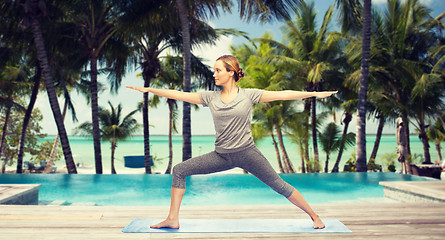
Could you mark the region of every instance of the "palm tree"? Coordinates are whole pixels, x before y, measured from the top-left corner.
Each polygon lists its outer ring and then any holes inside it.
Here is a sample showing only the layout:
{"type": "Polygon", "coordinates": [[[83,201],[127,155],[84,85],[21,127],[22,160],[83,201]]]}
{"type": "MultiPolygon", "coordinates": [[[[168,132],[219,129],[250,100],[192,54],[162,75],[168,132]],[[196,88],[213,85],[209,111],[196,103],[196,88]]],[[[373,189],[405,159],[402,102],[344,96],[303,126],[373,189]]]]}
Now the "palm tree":
{"type": "MultiPolygon", "coordinates": [[[[352,120],[352,115],[355,110],[356,105],[356,101],[352,100],[348,100],[341,104],[343,109],[344,109],[344,117],[342,121],[342,124],[344,124],[341,140],[340,146],[338,152],[337,158],[335,162],[334,166],[331,171],[332,172],[338,172],[339,170],[339,166],[342,156],[344,149],[345,151],[346,141],[347,135],[351,133],[348,133],[348,129],[349,125],[352,120]]],[[[341,91],[341,93],[345,93],[347,91],[341,91]]]]}
{"type": "MultiPolygon", "coordinates": [[[[433,29],[439,25],[431,24],[433,20],[429,15],[427,9],[416,1],[408,1],[402,4],[396,0],[392,0],[388,2],[386,14],[382,17],[376,14],[374,22],[376,32],[373,34],[376,43],[373,47],[373,59],[370,71],[370,76],[381,88],[379,92],[383,99],[382,104],[386,101],[387,109],[395,109],[397,115],[392,111],[390,118],[402,117],[403,121],[408,122],[410,116],[416,119],[417,126],[424,146],[425,158],[429,160],[428,143],[426,136],[426,126],[425,115],[428,111],[430,115],[434,112],[433,108],[440,109],[440,94],[435,93],[435,91],[425,92],[425,88],[429,88],[433,86],[440,87],[438,83],[438,74],[433,72],[434,64],[439,61],[440,57],[430,54],[435,47],[440,46],[440,35],[436,35],[441,29],[433,29]],[[427,101],[423,100],[433,97],[427,101]]],[[[409,144],[409,126],[407,126],[405,134],[409,144]]],[[[389,116],[387,112],[385,117],[389,116]]],[[[408,143],[408,152],[410,152],[408,143]]],[[[377,104],[381,107],[381,103],[377,104]]]]}
{"type": "Polygon", "coordinates": [[[331,152],[337,151],[341,143],[341,139],[337,136],[340,134],[340,130],[336,124],[331,122],[326,126],[324,130],[320,135],[319,139],[322,146],[323,151],[326,153],[326,158],[324,172],[326,173],[328,172],[329,160],[329,156],[331,152]]]}
{"type": "MultiPolygon", "coordinates": [[[[56,90],[58,96],[63,96],[64,100],[64,104],[62,112],[63,121],[65,121],[66,115],[69,109],[72,116],[72,121],[77,122],[76,112],[71,97],[71,93],[73,89],[85,96],[88,96],[88,89],[86,82],[82,77],[82,73],[84,72],[84,65],[88,62],[88,58],[83,53],[76,51],[70,51],[73,49],[77,49],[80,47],[78,41],[72,37],[73,22],[65,21],[61,21],[54,21],[54,24],[46,31],[53,37],[48,41],[48,45],[52,47],[48,49],[48,51],[50,58],[51,68],[54,69],[53,76],[56,82],[55,84],[56,90]]],[[[49,156],[46,160],[46,166],[42,173],[47,173],[51,172],[53,163],[56,158],[60,140],[59,134],[57,134],[53,141],[53,147],[49,156]]],[[[55,14],[54,18],[60,19],[64,19],[64,15],[61,11],[57,11],[57,17],[55,14]]],[[[23,155],[19,151],[18,164],[21,168],[23,155]]],[[[61,4],[60,9],[69,9],[68,6],[61,4]]],[[[29,106],[33,106],[33,99],[34,95],[32,95],[29,106]]],[[[22,135],[26,130],[26,126],[25,124],[22,130],[22,135]]],[[[33,108],[32,107],[27,109],[28,112],[32,112],[33,108]]],[[[20,150],[24,142],[20,140],[20,150]]]]}
{"type": "Polygon", "coordinates": [[[356,162],[357,172],[367,172],[366,147],[366,106],[367,102],[368,80],[369,69],[370,55],[371,33],[371,0],[364,0],[363,5],[363,27],[362,50],[362,56],[360,76],[360,83],[358,93],[357,113],[356,138],[356,162]]]}
{"type": "Polygon", "coordinates": [[[347,134],[344,140],[342,136],[339,137],[340,131],[339,127],[334,123],[329,123],[325,128],[325,129],[320,135],[320,143],[322,144],[322,148],[326,155],[325,167],[324,170],[326,174],[328,172],[329,158],[330,153],[331,153],[338,150],[343,143],[346,147],[352,145],[354,142],[355,134],[351,133],[347,134]]]}
{"type": "Polygon", "coordinates": [[[362,40],[361,60],[360,81],[358,91],[357,113],[356,140],[357,171],[362,172],[367,171],[366,156],[366,106],[367,102],[368,80],[370,56],[371,32],[371,0],[364,0],[362,5],[360,0],[336,0],[337,8],[340,9],[340,20],[342,27],[342,33],[351,33],[355,35],[360,34],[359,26],[361,26],[362,40]]]}
{"type": "MultiPolygon", "coordinates": [[[[99,118],[101,129],[101,138],[110,142],[111,146],[111,173],[116,174],[114,162],[114,157],[117,146],[118,141],[122,141],[129,137],[138,130],[139,126],[136,120],[132,116],[139,110],[134,110],[122,118],[122,105],[120,104],[115,108],[110,101],[108,103],[111,110],[105,109],[100,109],[99,118]]],[[[92,131],[92,126],[91,122],[85,122],[78,127],[77,130],[79,132],[87,135],[91,135],[92,131]]]]}
{"type": "MultiPolygon", "coordinates": [[[[133,1],[125,11],[125,16],[122,22],[125,30],[125,34],[132,43],[135,52],[139,59],[139,64],[142,71],[142,75],[144,82],[144,87],[150,87],[152,79],[156,78],[161,70],[159,56],[165,50],[172,47],[176,44],[175,38],[178,34],[179,29],[175,23],[174,19],[169,10],[169,2],[165,1],[152,2],[140,1],[133,1]],[[134,22],[139,22],[140,24],[135,25],[134,22]]],[[[149,94],[144,92],[142,107],[144,142],[145,170],[145,174],[151,174],[150,149],[149,126],[149,94]]]]}
{"type": "Polygon", "coordinates": [[[127,59],[130,54],[128,47],[118,36],[119,27],[118,23],[122,13],[112,0],[107,1],[97,0],[92,1],[79,1],[72,5],[73,12],[73,21],[77,26],[78,34],[77,38],[83,47],[83,51],[88,55],[90,66],[90,75],[91,79],[90,83],[93,135],[95,162],[96,174],[102,174],[102,164],[100,142],[100,138],[98,96],[98,63],[106,64],[108,69],[111,69],[109,77],[111,84],[111,90],[117,90],[125,73],[127,59]]]}
{"type": "MultiPolygon", "coordinates": [[[[1,73],[2,78],[11,78],[7,72],[11,73],[15,71],[8,71],[12,65],[20,65],[17,73],[25,78],[23,80],[34,84],[29,102],[23,121],[23,125],[18,149],[17,173],[22,173],[22,161],[24,153],[25,137],[26,131],[31,118],[31,114],[36,100],[40,85],[42,73],[37,60],[27,54],[32,47],[32,34],[24,34],[19,25],[20,20],[17,11],[13,4],[3,4],[0,8],[2,25],[0,28],[2,32],[0,33],[1,37],[0,41],[2,44],[0,56],[2,55],[0,66],[6,71],[1,73]],[[27,68],[30,68],[35,65],[35,74],[33,78],[22,71],[27,68]]],[[[33,71],[30,69],[25,71],[28,72],[33,71]]]]}
{"type": "MultiPolygon", "coordinates": [[[[162,70],[154,85],[159,85],[165,88],[178,90],[182,90],[182,60],[179,63],[172,58],[166,58],[162,65],[162,70]]],[[[176,126],[176,121],[178,113],[177,110],[177,101],[173,99],[167,99],[167,102],[169,110],[169,134],[168,132],[169,140],[169,162],[165,174],[170,174],[172,169],[173,159],[173,151],[172,134],[178,132],[176,126]]]]}
{"type": "MultiPolygon", "coordinates": [[[[325,13],[322,24],[317,31],[315,23],[316,14],[313,3],[307,4],[303,2],[299,6],[295,21],[287,21],[282,30],[290,44],[286,45],[270,39],[255,39],[258,41],[268,42],[277,49],[277,53],[271,54],[270,61],[280,65],[291,65],[301,70],[297,77],[306,81],[305,89],[309,91],[321,91],[323,83],[324,75],[328,70],[333,68],[333,63],[341,56],[340,45],[340,36],[335,32],[327,33],[328,26],[332,17],[333,9],[331,6],[325,13]]],[[[319,160],[316,124],[317,120],[316,107],[316,99],[312,98],[305,101],[305,109],[311,116],[312,136],[312,140],[314,151],[314,159],[317,163],[319,160]]]]}
{"type": "MultiPolygon", "coordinates": [[[[190,92],[191,76],[191,68],[190,64],[191,58],[191,41],[188,16],[189,17],[184,0],[176,0],[176,4],[181,25],[182,32],[183,50],[183,86],[184,92],[190,92]]],[[[192,158],[191,141],[191,112],[190,103],[184,101],[183,104],[183,142],[183,161],[192,158]]]]}
{"type": "Polygon", "coordinates": [[[44,40],[39,18],[46,15],[46,9],[45,2],[41,0],[24,0],[16,2],[22,6],[23,6],[24,14],[24,19],[23,24],[26,26],[31,27],[36,48],[37,56],[41,69],[47,92],[52,110],[61,140],[62,147],[67,167],[68,173],[77,173],[76,167],[73,160],[71,151],[63,120],[58,102],[50,67],[45,47],[44,40]]]}
{"type": "Polygon", "coordinates": [[[445,97],[443,85],[443,79],[439,76],[435,74],[422,74],[420,78],[417,81],[412,91],[412,104],[411,112],[412,110],[412,115],[415,121],[416,130],[418,131],[418,135],[421,140],[423,144],[424,155],[426,164],[431,164],[431,159],[429,151],[429,143],[427,132],[427,121],[428,117],[430,118],[435,117],[438,110],[445,108],[445,103],[444,101],[445,97]]]}
{"type": "MultiPolygon", "coordinates": [[[[25,108],[17,102],[17,97],[25,92],[25,88],[24,88],[27,77],[26,71],[24,71],[19,67],[6,66],[0,73],[0,106],[4,107],[5,111],[4,120],[0,142],[0,157],[3,156],[4,147],[7,133],[9,121],[11,114],[14,109],[21,111],[25,111],[25,108]]],[[[7,158],[5,158],[2,165],[1,172],[5,173],[7,158]]]]}
{"type": "Polygon", "coordinates": [[[439,163],[442,164],[443,158],[441,152],[441,144],[444,140],[445,142],[445,129],[441,123],[439,119],[438,119],[432,124],[430,124],[430,126],[428,129],[427,135],[429,140],[433,142],[434,142],[436,150],[438,154],[439,163]]]}
{"type": "MultiPolygon", "coordinates": [[[[56,63],[56,68],[58,69],[57,74],[60,82],[58,88],[59,86],[59,94],[64,96],[64,104],[62,112],[63,119],[65,120],[68,110],[70,110],[72,117],[73,123],[78,121],[75,110],[73,104],[71,100],[70,92],[74,89],[79,93],[86,97],[88,102],[89,98],[89,88],[90,84],[86,80],[82,79],[81,75],[81,71],[75,62],[66,62],[63,60],[67,60],[66,56],[63,57],[58,58],[57,57],[58,61],[52,61],[56,63]]],[[[50,155],[47,160],[45,169],[41,173],[50,173],[52,169],[59,145],[60,136],[57,134],[53,141],[53,146],[50,155]]]]}
{"type": "Polygon", "coordinates": [[[308,121],[309,117],[306,111],[301,112],[297,113],[291,118],[293,120],[286,124],[287,129],[286,133],[292,140],[294,142],[299,146],[299,150],[301,162],[302,173],[306,173],[306,169],[305,164],[309,162],[309,149],[308,144],[310,136],[308,130],[310,127],[308,121]]]}
{"type": "Polygon", "coordinates": [[[34,80],[34,84],[30,98],[28,106],[26,109],[25,115],[23,121],[23,126],[22,128],[20,140],[18,153],[17,166],[16,173],[22,173],[23,171],[23,161],[24,151],[25,141],[26,131],[31,118],[32,111],[34,107],[37,97],[41,83],[41,74],[42,72],[40,67],[36,65],[36,69],[35,74],[33,80],[34,80]]]}

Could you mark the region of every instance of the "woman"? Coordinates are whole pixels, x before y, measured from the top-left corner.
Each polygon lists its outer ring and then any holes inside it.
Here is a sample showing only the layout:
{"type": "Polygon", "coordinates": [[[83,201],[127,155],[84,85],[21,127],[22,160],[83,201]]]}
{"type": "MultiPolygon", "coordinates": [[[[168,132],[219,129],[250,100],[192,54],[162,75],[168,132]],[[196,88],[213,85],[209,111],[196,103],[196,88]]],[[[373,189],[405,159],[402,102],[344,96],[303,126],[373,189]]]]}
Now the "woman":
{"type": "Polygon", "coordinates": [[[185,177],[196,174],[207,174],[239,167],[254,175],[274,190],[285,197],[295,205],[304,211],[311,217],[315,229],[321,229],[325,227],[321,219],[311,208],[300,193],[293,187],[282,180],[255,145],[251,133],[251,115],[252,105],[261,102],[267,102],[279,100],[292,100],[310,97],[325,98],[337,92],[316,92],[284,91],[266,91],[255,89],[241,89],[236,84],[244,75],[237,59],[229,55],[225,55],[218,58],[214,66],[214,72],[215,84],[223,87],[223,91],[209,91],[196,93],[182,92],[174,90],[137,87],[127,87],[142,92],[149,92],[164,97],[202,105],[210,108],[213,118],[216,132],[215,151],[188,160],[178,164],[173,168],[172,179],[170,212],[166,220],[150,227],[153,228],[179,228],[179,209],[185,190],[185,177]]]}

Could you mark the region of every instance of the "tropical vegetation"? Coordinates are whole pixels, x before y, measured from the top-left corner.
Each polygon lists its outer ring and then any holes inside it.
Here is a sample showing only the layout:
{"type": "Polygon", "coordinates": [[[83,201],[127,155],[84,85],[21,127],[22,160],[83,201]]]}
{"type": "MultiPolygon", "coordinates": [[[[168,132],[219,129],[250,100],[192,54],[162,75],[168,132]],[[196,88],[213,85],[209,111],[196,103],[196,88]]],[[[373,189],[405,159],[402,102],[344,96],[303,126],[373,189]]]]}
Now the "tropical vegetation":
{"type": "MultiPolygon", "coordinates": [[[[139,126],[133,116],[138,110],[134,110],[126,115],[127,116],[122,116],[122,105],[120,104],[115,108],[112,103],[108,102],[110,109],[99,108],[99,115],[100,137],[105,140],[109,141],[111,146],[111,173],[116,175],[115,163],[115,152],[117,147],[118,141],[122,141],[131,136],[138,130],[139,126]]],[[[90,122],[86,122],[79,125],[76,130],[77,133],[82,135],[91,136],[93,132],[93,124],[90,122]]]]}
{"type": "MultiPolygon", "coordinates": [[[[218,1],[212,0],[187,1],[183,0],[95,0],[91,1],[10,0],[0,3],[0,112],[1,132],[0,156],[3,172],[6,165],[16,164],[16,173],[22,173],[25,156],[40,154],[38,148],[47,149],[50,144],[38,146],[36,138],[42,137],[36,126],[39,110],[34,107],[38,94],[45,91],[49,99],[58,133],[51,151],[56,155],[59,138],[68,173],[78,173],[64,123],[67,111],[71,111],[72,121],[76,121],[76,112],[70,96],[75,90],[86,97],[91,108],[91,122],[87,132],[93,137],[96,174],[103,173],[101,147],[101,140],[108,139],[115,150],[117,142],[134,133],[136,122],[128,120],[127,133],[115,135],[107,126],[121,126],[135,111],[120,120],[122,106],[115,107],[110,104],[111,111],[100,110],[99,103],[101,92],[107,90],[117,93],[126,74],[132,70],[140,71],[144,85],[190,91],[197,89],[215,89],[210,68],[192,54],[192,50],[203,44],[214,43],[219,37],[234,34],[247,37],[245,33],[232,29],[214,29],[207,22],[225,12],[230,12],[237,4],[241,21],[282,21],[282,41],[275,40],[267,31],[261,38],[247,40],[244,44],[232,46],[232,54],[238,57],[246,75],[239,86],[273,90],[287,89],[305,91],[340,90],[334,97],[320,100],[312,98],[301,101],[275,102],[255,105],[252,128],[255,139],[270,138],[274,146],[280,171],[284,173],[303,172],[338,172],[345,149],[355,143],[356,153],[348,163],[355,171],[366,171],[377,168],[378,151],[385,126],[393,125],[398,117],[410,124],[405,129],[410,154],[409,136],[416,133],[423,143],[423,158],[425,163],[432,163],[434,158],[430,152],[430,144],[434,144],[438,157],[438,162],[442,161],[441,144],[445,139],[445,68],[445,12],[435,16],[418,0],[388,0],[385,8],[372,8],[370,0],[338,0],[323,13],[318,13],[313,2],[300,0],[275,1],[261,0],[218,1]],[[368,160],[366,150],[366,119],[376,119],[378,124],[374,146],[368,160]],[[287,149],[284,140],[286,136],[298,145],[297,149],[287,149]],[[349,128],[354,115],[357,119],[356,130],[353,134],[349,128]],[[109,84],[100,84],[98,76],[106,76],[109,84]],[[299,163],[290,161],[290,153],[299,156],[299,163]],[[320,150],[326,153],[325,164],[320,163],[320,150]],[[21,124],[15,124],[18,116],[23,116],[21,124]],[[59,98],[64,98],[64,107],[59,106],[59,98]],[[166,56],[166,51],[180,57],[166,56]],[[336,152],[335,162],[329,158],[336,152]],[[333,27],[335,20],[340,28],[333,27]],[[331,161],[334,168],[328,169],[331,161]],[[116,121],[105,121],[107,117],[116,121]]],[[[150,98],[147,92],[142,98],[142,112],[144,141],[145,173],[151,173],[149,120],[150,98]]],[[[191,104],[184,103],[182,116],[183,160],[191,158],[191,104]]],[[[178,114],[176,101],[168,99],[170,131],[169,164],[165,172],[170,174],[173,155],[171,140],[178,114]]],[[[112,172],[116,172],[112,163],[112,172]]]]}

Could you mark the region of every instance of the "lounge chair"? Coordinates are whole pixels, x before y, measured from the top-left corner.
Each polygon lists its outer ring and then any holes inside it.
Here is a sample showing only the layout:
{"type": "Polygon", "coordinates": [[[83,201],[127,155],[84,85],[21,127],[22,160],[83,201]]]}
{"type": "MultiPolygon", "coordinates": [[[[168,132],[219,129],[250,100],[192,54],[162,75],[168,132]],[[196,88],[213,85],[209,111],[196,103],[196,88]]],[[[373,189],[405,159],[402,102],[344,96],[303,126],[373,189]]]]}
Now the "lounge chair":
{"type": "Polygon", "coordinates": [[[25,165],[25,169],[29,171],[31,173],[35,172],[33,173],[35,173],[41,170],[39,169],[41,168],[37,168],[32,162],[25,161],[24,163],[25,165]]]}
{"type": "Polygon", "coordinates": [[[420,176],[429,177],[433,178],[440,179],[441,170],[442,169],[433,165],[427,167],[423,166],[420,166],[420,167],[414,164],[412,164],[410,165],[413,173],[413,175],[420,176]]]}
{"type": "MultiPolygon", "coordinates": [[[[24,162],[25,166],[25,170],[26,169],[31,173],[41,173],[45,168],[47,164],[46,161],[41,161],[39,167],[36,167],[32,162],[26,161],[24,162]]],[[[57,169],[57,167],[52,167],[51,172],[51,173],[55,173],[57,169]]]]}

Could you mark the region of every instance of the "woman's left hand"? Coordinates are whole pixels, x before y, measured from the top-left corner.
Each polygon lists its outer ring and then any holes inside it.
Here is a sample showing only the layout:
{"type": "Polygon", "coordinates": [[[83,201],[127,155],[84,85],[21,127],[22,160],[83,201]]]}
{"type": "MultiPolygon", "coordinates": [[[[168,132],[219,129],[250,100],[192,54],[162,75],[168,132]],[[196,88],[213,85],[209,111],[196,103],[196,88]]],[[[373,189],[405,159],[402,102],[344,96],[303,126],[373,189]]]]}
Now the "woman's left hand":
{"type": "Polygon", "coordinates": [[[337,93],[339,91],[325,91],[323,92],[318,92],[316,93],[316,97],[321,98],[329,97],[330,96],[337,93]]]}

